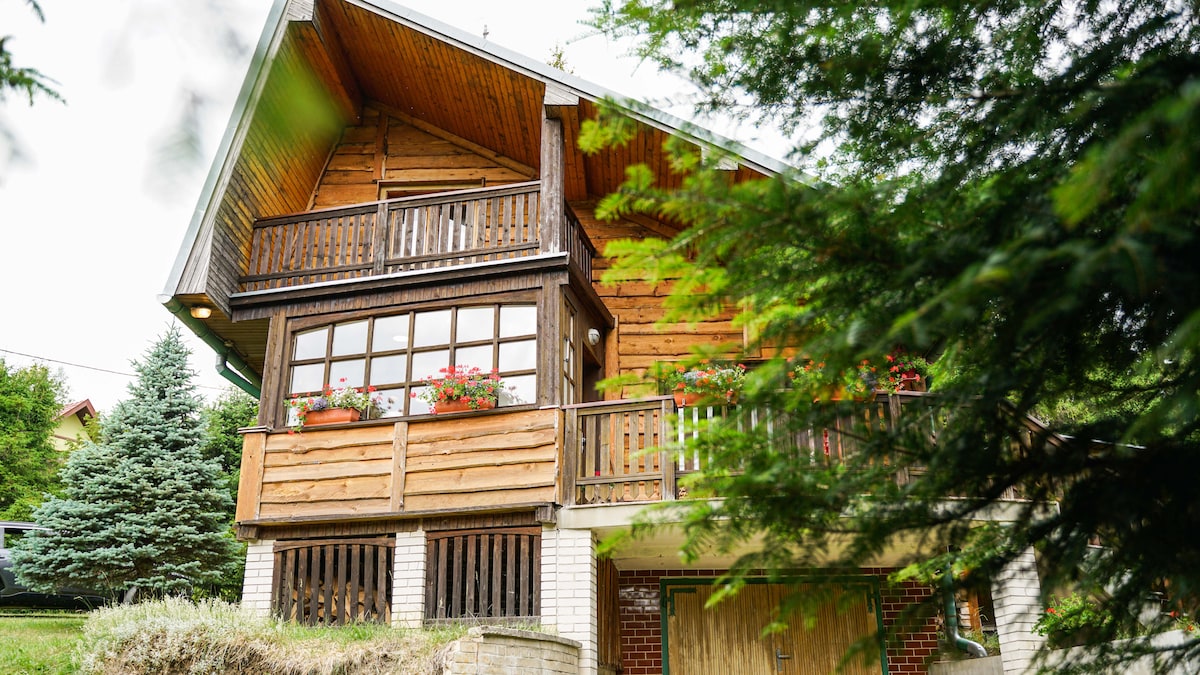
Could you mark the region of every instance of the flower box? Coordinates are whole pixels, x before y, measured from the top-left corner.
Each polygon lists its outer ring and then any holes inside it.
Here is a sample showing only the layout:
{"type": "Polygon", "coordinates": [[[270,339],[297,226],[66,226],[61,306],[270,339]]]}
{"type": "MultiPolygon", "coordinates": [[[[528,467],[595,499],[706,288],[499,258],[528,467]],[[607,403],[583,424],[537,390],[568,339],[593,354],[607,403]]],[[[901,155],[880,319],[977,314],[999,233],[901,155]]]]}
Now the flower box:
{"type": "Polygon", "coordinates": [[[314,426],[354,422],[358,421],[361,417],[360,411],[352,408],[332,408],[323,410],[313,410],[306,413],[305,426],[314,426]]]}

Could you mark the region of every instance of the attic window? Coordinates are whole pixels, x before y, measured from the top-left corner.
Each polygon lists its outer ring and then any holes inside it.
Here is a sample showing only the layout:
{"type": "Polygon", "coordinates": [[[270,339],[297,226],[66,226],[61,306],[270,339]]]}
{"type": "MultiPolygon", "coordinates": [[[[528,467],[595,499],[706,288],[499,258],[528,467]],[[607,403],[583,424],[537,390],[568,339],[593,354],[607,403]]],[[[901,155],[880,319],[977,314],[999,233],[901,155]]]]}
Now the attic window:
{"type": "Polygon", "coordinates": [[[382,200],[417,196],[435,193],[486,187],[488,180],[484,177],[477,180],[445,181],[379,181],[379,198],[382,200]]]}

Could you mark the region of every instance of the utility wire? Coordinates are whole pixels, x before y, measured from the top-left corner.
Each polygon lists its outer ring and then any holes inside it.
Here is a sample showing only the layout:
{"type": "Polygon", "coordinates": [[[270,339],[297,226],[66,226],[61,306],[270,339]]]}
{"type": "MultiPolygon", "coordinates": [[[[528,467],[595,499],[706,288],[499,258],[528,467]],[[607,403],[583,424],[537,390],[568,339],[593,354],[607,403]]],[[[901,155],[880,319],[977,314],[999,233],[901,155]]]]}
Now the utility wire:
{"type": "MultiPolygon", "coordinates": [[[[139,377],[136,374],[70,362],[0,348],[0,353],[4,353],[57,364],[91,370],[131,378],[139,377]]],[[[224,391],[223,387],[196,384],[195,387],[219,391],[224,391]]]]}

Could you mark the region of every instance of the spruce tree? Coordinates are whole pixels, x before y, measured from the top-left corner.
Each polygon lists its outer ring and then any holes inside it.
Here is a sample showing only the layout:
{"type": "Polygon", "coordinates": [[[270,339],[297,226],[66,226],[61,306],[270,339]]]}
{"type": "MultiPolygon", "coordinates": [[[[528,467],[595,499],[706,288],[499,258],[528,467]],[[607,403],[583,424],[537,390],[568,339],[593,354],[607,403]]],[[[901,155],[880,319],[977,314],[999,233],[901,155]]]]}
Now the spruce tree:
{"type": "Polygon", "coordinates": [[[226,518],[231,503],[216,462],[203,460],[199,448],[202,437],[199,400],[193,395],[187,350],[176,327],[172,327],[147,351],[143,362],[133,364],[139,379],[129,387],[130,398],[118,404],[105,419],[101,443],[89,442],[71,456],[63,473],[64,497],[47,500],[35,513],[35,521],[49,529],[27,535],[12,556],[19,578],[35,589],[72,586],[106,590],[110,593],[141,591],[156,595],[187,592],[192,586],[217,580],[232,561],[233,549],[226,518]]]}

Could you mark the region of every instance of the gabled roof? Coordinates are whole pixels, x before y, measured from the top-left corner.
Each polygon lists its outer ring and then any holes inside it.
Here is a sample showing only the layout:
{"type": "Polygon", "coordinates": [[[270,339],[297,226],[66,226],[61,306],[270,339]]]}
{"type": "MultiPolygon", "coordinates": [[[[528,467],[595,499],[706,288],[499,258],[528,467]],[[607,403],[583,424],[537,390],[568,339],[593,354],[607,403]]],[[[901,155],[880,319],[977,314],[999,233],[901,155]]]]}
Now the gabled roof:
{"type": "Polygon", "coordinates": [[[97,411],[88,398],[65,405],[56,416],[56,420],[61,420],[70,416],[76,416],[82,424],[86,417],[96,418],[97,411]]]}
{"type": "Polygon", "coordinates": [[[256,219],[308,210],[313,191],[344,128],[355,123],[366,104],[453,136],[535,173],[540,165],[542,117],[544,109],[561,119],[567,151],[563,159],[565,198],[570,202],[595,200],[615,190],[624,179],[626,166],[639,163],[650,164],[664,187],[675,187],[682,179],[671,172],[661,144],[672,135],[737,157],[736,181],[791,170],[785,164],[599,86],[385,0],[276,0],[164,291],[163,303],[220,353],[241,354],[246,361],[230,360],[240,370],[261,370],[266,321],[231,323],[229,302],[249,254],[249,236],[256,219]],[[585,156],[576,148],[580,124],[595,115],[601,99],[615,100],[637,123],[637,134],[628,144],[585,156]],[[191,321],[186,308],[197,303],[216,308],[208,322],[191,321]]]}

